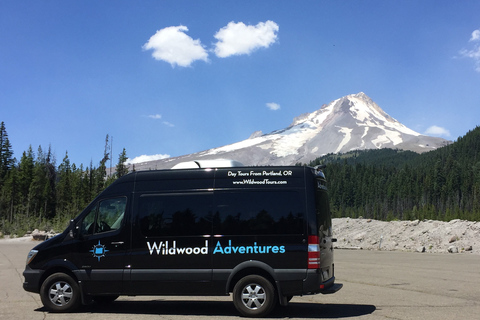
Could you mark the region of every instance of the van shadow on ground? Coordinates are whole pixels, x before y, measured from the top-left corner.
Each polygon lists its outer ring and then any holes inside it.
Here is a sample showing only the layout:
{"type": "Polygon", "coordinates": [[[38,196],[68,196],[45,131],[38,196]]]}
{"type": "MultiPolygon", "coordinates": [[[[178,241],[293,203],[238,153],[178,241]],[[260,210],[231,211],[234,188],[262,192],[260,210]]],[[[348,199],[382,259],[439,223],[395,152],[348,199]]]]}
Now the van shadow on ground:
{"type": "MultiPolygon", "coordinates": [[[[95,304],[81,307],[76,313],[117,314],[141,314],[178,315],[231,316],[237,316],[239,315],[231,301],[176,301],[164,300],[142,301],[125,301],[119,300],[107,305],[99,305],[95,304]]],[[[326,319],[331,318],[342,318],[357,317],[373,313],[376,309],[375,305],[352,304],[331,304],[301,303],[293,302],[285,307],[279,306],[272,312],[268,318],[322,318],[326,319]]],[[[37,311],[45,312],[44,307],[36,310],[37,311]]]]}

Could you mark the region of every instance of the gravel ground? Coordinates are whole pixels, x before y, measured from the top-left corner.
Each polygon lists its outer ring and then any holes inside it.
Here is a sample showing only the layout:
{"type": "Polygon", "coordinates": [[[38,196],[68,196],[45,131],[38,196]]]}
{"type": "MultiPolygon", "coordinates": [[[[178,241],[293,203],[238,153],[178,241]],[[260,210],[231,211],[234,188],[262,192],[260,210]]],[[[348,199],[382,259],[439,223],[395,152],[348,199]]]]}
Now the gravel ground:
{"type": "Polygon", "coordinates": [[[433,221],[434,220],[394,221],[388,222],[369,219],[361,219],[339,218],[333,220],[333,231],[334,235],[337,239],[336,247],[344,249],[354,249],[375,250],[420,252],[441,253],[461,253],[480,254],[480,222],[476,222],[460,220],[453,220],[449,222],[433,221]]]}

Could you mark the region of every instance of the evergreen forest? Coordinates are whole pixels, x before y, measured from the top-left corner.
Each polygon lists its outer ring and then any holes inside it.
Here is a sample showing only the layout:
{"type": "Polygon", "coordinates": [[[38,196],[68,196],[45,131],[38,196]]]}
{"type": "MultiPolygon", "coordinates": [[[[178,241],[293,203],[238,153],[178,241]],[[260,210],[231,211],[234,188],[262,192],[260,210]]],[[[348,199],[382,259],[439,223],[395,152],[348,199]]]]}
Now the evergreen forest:
{"type": "Polygon", "coordinates": [[[328,181],[332,215],[336,217],[361,217],[382,220],[403,220],[426,219],[446,221],[457,219],[480,221],[480,127],[476,127],[455,142],[439,149],[421,154],[409,151],[387,149],[354,151],[344,154],[331,154],[318,158],[307,165],[313,165],[326,164],[324,171],[328,181]]]}
{"type": "MultiPolygon", "coordinates": [[[[327,178],[333,217],[360,217],[382,220],[398,220],[428,219],[448,221],[454,219],[480,221],[480,127],[476,127],[450,145],[427,153],[419,154],[409,151],[387,149],[355,151],[344,154],[330,154],[316,159],[307,165],[313,166],[326,164],[324,171],[327,178]]],[[[105,148],[98,165],[92,163],[87,167],[70,162],[67,151],[59,165],[50,147],[44,150],[40,145],[35,153],[31,147],[22,153],[20,160],[14,156],[5,125],[2,121],[0,127],[0,236],[8,234],[21,236],[34,229],[62,231],[71,219],[77,215],[107,186],[117,178],[128,173],[128,167],[124,164],[127,159],[125,148],[119,155],[114,175],[108,173],[107,164],[110,159],[109,136],[105,138],[105,148]]]]}
{"type": "Polygon", "coordinates": [[[78,166],[71,162],[67,151],[61,162],[57,167],[55,155],[51,151],[51,147],[45,150],[40,145],[35,153],[31,146],[21,156],[19,160],[14,157],[11,144],[8,137],[5,122],[0,122],[0,236],[8,234],[22,236],[28,231],[35,229],[60,232],[66,227],[69,221],[77,215],[107,186],[117,178],[128,173],[128,167],[124,164],[127,159],[125,148],[120,154],[114,175],[107,174],[107,165],[110,156],[109,135],[106,136],[104,153],[98,165],[94,166],[92,161],[88,167],[78,166]]]}

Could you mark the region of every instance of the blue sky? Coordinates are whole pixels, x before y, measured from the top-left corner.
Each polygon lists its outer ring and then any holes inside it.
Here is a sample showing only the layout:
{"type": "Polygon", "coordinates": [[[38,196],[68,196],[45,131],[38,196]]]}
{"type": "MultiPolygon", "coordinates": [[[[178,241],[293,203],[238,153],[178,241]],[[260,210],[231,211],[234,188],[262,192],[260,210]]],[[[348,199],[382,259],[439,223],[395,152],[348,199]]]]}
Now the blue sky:
{"type": "Polygon", "coordinates": [[[113,137],[112,152],[114,165],[123,147],[131,159],[144,155],[178,156],[242,141],[259,129],[265,133],[288,126],[296,116],[319,109],[322,105],[346,95],[364,92],[389,114],[413,130],[455,140],[480,124],[480,1],[382,1],[138,1],[65,1],[61,0],[31,1],[2,0],[0,4],[0,121],[4,121],[17,160],[30,144],[35,152],[40,144],[44,150],[51,145],[59,165],[67,150],[71,161],[78,165],[98,164],[103,155],[106,134],[113,137]]]}

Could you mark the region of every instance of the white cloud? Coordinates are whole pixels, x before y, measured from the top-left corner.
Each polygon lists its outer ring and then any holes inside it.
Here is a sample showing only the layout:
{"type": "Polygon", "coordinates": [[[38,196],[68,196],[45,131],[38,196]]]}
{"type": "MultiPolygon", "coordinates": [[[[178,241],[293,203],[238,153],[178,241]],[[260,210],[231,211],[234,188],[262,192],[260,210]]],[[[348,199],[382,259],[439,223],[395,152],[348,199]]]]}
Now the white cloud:
{"type": "Polygon", "coordinates": [[[134,164],[157,160],[165,159],[170,157],[170,155],[166,154],[157,154],[155,155],[143,155],[136,157],[132,159],[129,159],[125,162],[128,164],[134,164]]]}
{"type": "MultiPolygon", "coordinates": [[[[151,119],[157,120],[162,119],[162,115],[160,114],[154,114],[146,116],[151,119]]],[[[167,126],[170,127],[174,127],[174,124],[171,123],[167,121],[163,121],[162,123],[167,126]]]]}
{"type": "Polygon", "coordinates": [[[266,106],[271,110],[275,111],[280,109],[280,105],[276,103],[272,102],[270,103],[266,103],[266,106]]]}
{"type": "Polygon", "coordinates": [[[184,67],[190,66],[194,61],[199,60],[208,61],[208,54],[206,50],[198,39],[196,40],[193,39],[185,33],[189,29],[185,26],[182,25],[178,26],[172,26],[159,30],[144,44],[143,49],[146,50],[153,50],[152,56],[157,60],[161,60],[169,63],[173,66],[178,65],[184,67]]]}
{"type": "Polygon", "coordinates": [[[259,23],[255,26],[251,25],[246,25],[242,22],[236,23],[232,21],[226,26],[220,29],[214,36],[218,41],[215,45],[214,51],[217,56],[223,58],[233,55],[249,54],[255,50],[262,47],[267,48],[277,40],[277,33],[280,27],[274,22],[269,20],[269,21],[259,23]]]}
{"type": "Polygon", "coordinates": [[[431,126],[425,131],[425,135],[440,136],[446,137],[450,137],[450,131],[442,127],[441,127],[434,125],[432,126],[431,126]]]}
{"type": "Polygon", "coordinates": [[[468,41],[475,43],[468,49],[463,49],[459,52],[462,57],[473,59],[476,71],[480,73],[480,29],[479,29],[472,31],[471,37],[468,41]]]}
{"type": "Polygon", "coordinates": [[[480,29],[478,29],[473,31],[471,37],[469,41],[472,42],[472,41],[476,41],[480,40],[480,29]]]}

